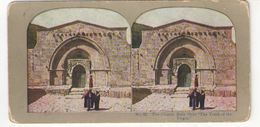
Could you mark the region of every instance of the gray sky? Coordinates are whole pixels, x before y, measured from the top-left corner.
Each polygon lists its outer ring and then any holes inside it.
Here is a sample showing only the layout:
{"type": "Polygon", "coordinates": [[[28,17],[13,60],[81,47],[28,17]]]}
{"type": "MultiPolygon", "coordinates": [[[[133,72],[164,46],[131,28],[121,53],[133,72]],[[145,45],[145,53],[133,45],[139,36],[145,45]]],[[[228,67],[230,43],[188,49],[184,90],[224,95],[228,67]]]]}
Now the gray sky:
{"type": "Polygon", "coordinates": [[[52,27],[70,22],[77,20],[79,20],[87,22],[94,24],[100,25],[108,27],[129,27],[129,25],[127,21],[124,17],[117,13],[113,11],[103,9],[83,8],[66,8],[62,9],[56,9],[44,12],[37,16],[33,19],[32,23],[35,24],[41,25],[50,28],[48,27],[52,27]]]}
{"type": "MultiPolygon", "coordinates": [[[[160,9],[156,9],[142,14],[136,21],[137,23],[144,24],[150,26],[156,27],[183,19],[184,19],[200,23],[212,26],[233,26],[233,25],[230,19],[225,15],[219,12],[213,10],[200,8],[162,8],[160,9]]],[[[232,39],[235,43],[235,31],[233,27],[232,32],[232,39]]]]}
{"type": "Polygon", "coordinates": [[[160,9],[156,9],[151,11],[149,11],[143,14],[138,18],[136,22],[139,23],[149,25],[154,27],[166,24],[172,22],[179,21],[177,20],[185,19],[200,23],[209,25],[214,26],[233,26],[231,21],[230,21],[228,17],[223,14],[219,12],[208,9],[196,8],[164,8],[160,9]]]}
{"type": "Polygon", "coordinates": [[[56,9],[44,12],[40,14],[33,19],[32,24],[35,24],[43,26],[48,28],[67,23],[72,22],[76,20],[79,20],[94,24],[95,24],[107,27],[127,27],[127,41],[130,45],[131,41],[131,37],[130,26],[126,19],[118,13],[117,13],[113,11],[103,9],[87,8],[65,8],[61,9],[56,9]]]}
{"type": "MultiPolygon", "coordinates": [[[[63,24],[77,20],[79,20],[99,25],[109,27],[128,27],[127,32],[127,39],[128,43],[131,43],[131,38],[130,26],[126,19],[118,13],[108,10],[103,9],[85,8],[64,8],[62,9],[56,9],[44,12],[40,14],[33,19],[32,24],[40,25],[48,28],[63,24]]],[[[228,17],[223,14],[213,10],[196,8],[163,8],[161,9],[157,9],[149,11],[144,13],[138,18],[136,22],[142,24],[155,27],[158,26],[184,19],[213,26],[233,26],[231,22],[228,17]]],[[[233,29],[233,40],[235,40],[235,33],[233,29]]]]}

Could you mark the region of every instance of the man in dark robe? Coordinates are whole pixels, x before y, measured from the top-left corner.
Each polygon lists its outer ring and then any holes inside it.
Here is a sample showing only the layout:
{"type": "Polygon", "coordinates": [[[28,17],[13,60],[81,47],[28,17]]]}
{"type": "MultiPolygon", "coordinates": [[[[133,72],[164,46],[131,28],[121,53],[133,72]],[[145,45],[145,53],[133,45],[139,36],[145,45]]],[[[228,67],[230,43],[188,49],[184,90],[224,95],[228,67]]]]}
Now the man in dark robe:
{"type": "Polygon", "coordinates": [[[95,96],[94,102],[95,100],[95,110],[99,110],[99,106],[100,98],[100,94],[97,90],[95,96]]]}
{"type": "Polygon", "coordinates": [[[194,88],[194,89],[190,96],[191,96],[192,102],[192,109],[195,110],[197,106],[199,93],[197,92],[197,88],[194,88]]]}
{"type": "Polygon", "coordinates": [[[194,87],[197,88],[199,84],[198,81],[198,75],[196,73],[195,78],[194,87]]]}
{"type": "Polygon", "coordinates": [[[84,93],[82,97],[83,99],[84,97],[84,107],[86,108],[87,106],[87,111],[89,111],[92,106],[93,108],[93,98],[94,96],[91,90],[89,90],[89,91],[84,93]]]}
{"type": "Polygon", "coordinates": [[[89,82],[89,87],[90,89],[93,88],[93,79],[92,75],[90,75],[89,82]]]}
{"type": "Polygon", "coordinates": [[[189,107],[192,107],[192,98],[191,93],[192,95],[193,90],[190,90],[190,91],[187,97],[189,97],[189,107]]]}
{"type": "Polygon", "coordinates": [[[199,103],[200,101],[200,109],[204,109],[205,105],[205,94],[204,90],[201,90],[200,96],[199,101],[200,99],[199,103]]]}
{"type": "Polygon", "coordinates": [[[199,107],[200,101],[200,96],[201,96],[200,92],[197,91],[197,98],[196,107],[199,107]]]}

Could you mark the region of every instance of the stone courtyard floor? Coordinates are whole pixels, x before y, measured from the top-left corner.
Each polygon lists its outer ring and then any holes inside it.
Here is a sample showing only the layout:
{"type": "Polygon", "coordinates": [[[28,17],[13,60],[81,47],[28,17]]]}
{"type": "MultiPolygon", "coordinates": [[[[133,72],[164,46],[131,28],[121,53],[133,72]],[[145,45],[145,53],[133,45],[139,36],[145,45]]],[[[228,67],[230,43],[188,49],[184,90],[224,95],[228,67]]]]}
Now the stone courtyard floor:
{"type": "MultiPolygon", "coordinates": [[[[182,111],[188,111],[192,110],[190,106],[189,108],[189,99],[186,95],[184,96],[179,96],[166,94],[160,93],[153,93],[137,103],[132,106],[132,111],[137,112],[163,112],[182,111]]],[[[206,96],[205,103],[205,107],[204,111],[221,110],[229,110],[231,111],[236,110],[236,98],[234,97],[220,97],[206,96]]]]}
{"type": "MultiPolygon", "coordinates": [[[[28,110],[30,112],[87,112],[86,108],[82,107],[84,106],[84,99],[66,99],[65,96],[57,95],[52,95],[48,94],[46,95],[41,97],[41,98],[34,102],[29,105],[28,110]]],[[[115,98],[105,97],[101,97],[100,104],[100,110],[98,111],[108,112],[112,112],[110,111],[116,112],[118,111],[123,112],[127,112],[131,111],[131,99],[129,98],[115,98]]],[[[92,110],[90,111],[94,111],[96,110],[92,110]]]]}
{"type": "MultiPolygon", "coordinates": [[[[185,97],[177,97],[173,95],[158,93],[153,93],[142,100],[138,102],[131,106],[131,98],[117,98],[105,97],[101,97],[100,104],[100,111],[105,112],[131,112],[131,110],[135,112],[161,112],[184,111],[188,111],[192,109],[188,106],[189,100],[185,97]]],[[[48,94],[43,96],[36,101],[30,104],[28,108],[28,112],[87,112],[83,106],[84,100],[82,99],[66,99],[65,96],[57,95],[52,95],[48,94]]],[[[236,97],[220,97],[206,96],[205,105],[205,111],[220,110],[236,110],[236,97]]]]}

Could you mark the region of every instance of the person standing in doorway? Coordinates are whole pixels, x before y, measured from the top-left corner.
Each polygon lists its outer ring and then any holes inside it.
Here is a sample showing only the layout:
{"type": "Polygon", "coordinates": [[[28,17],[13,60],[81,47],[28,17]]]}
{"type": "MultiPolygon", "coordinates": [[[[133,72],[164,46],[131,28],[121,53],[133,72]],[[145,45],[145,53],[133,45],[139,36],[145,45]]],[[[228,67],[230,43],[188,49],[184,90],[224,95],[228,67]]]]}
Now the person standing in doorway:
{"type": "Polygon", "coordinates": [[[194,86],[196,89],[199,85],[198,80],[198,75],[196,73],[195,78],[194,86]]]}
{"type": "Polygon", "coordinates": [[[89,82],[89,88],[92,89],[93,87],[93,79],[92,75],[90,75],[89,82]]]}

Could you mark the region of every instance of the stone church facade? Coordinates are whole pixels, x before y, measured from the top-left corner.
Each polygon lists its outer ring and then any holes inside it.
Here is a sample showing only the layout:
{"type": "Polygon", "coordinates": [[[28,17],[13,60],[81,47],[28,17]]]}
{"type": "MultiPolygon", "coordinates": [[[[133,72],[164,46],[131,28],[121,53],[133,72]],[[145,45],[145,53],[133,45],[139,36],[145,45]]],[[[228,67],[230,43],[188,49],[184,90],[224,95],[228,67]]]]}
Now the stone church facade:
{"type": "Polygon", "coordinates": [[[94,80],[94,87],[104,87],[108,88],[115,87],[147,86],[174,85],[178,87],[192,87],[195,79],[195,75],[198,75],[199,83],[200,87],[206,88],[216,86],[236,86],[236,45],[232,39],[232,26],[215,27],[186,20],[180,20],[175,22],[157,27],[143,26],[137,23],[139,29],[135,31],[132,25],[132,46],[127,43],[126,34],[127,28],[109,28],[80,21],[76,21],[51,28],[46,28],[37,26],[32,30],[29,25],[28,34],[28,42],[33,45],[28,46],[28,87],[52,87],[52,89],[59,89],[65,87],[69,90],[71,87],[80,88],[88,88],[90,74],[94,80]]]}
{"type": "MultiPolygon", "coordinates": [[[[66,24],[50,28],[35,29],[35,37],[32,43],[36,43],[28,49],[28,87],[49,86],[60,88],[62,86],[66,86],[80,88],[88,87],[90,74],[92,75],[94,80],[93,81],[94,87],[118,87],[131,86],[130,65],[131,49],[131,45],[127,43],[126,36],[126,28],[109,28],[80,21],[74,21],[66,24]]],[[[29,28],[28,32],[30,32],[29,28]]]]}
{"type": "Polygon", "coordinates": [[[144,29],[139,31],[140,33],[140,43],[134,47],[132,51],[132,68],[133,86],[145,86],[168,85],[174,85],[180,87],[191,87],[194,85],[195,75],[198,75],[199,83],[199,87],[209,88],[215,86],[236,86],[236,45],[232,39],[232,26],[215,27],[186,20],[181,20],[157,27],[143,26],[144,29]]]}

